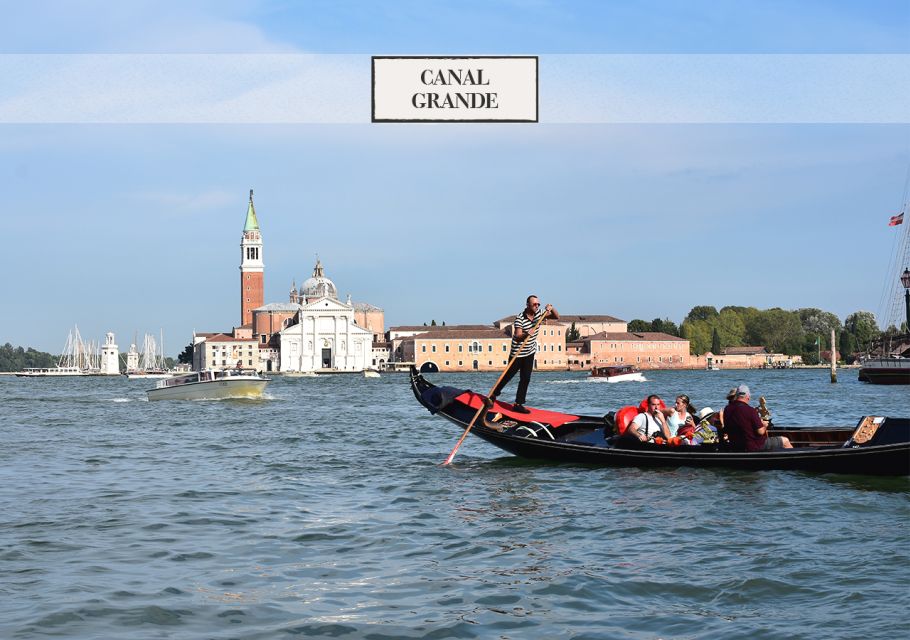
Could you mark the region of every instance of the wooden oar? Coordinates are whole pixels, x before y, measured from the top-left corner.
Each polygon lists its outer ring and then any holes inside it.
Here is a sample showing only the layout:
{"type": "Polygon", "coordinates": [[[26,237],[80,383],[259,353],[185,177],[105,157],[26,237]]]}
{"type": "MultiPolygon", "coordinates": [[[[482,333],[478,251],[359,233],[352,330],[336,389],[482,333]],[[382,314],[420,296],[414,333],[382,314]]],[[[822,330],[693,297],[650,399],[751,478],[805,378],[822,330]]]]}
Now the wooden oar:
{"type": "MultiPolygon", "coordinates": [[[[515,351],[515,355],[510,359],[505,369],[491,389],[489,396],[494,391],[508,371],[520,352],[523,345],[539,326],[544,319],[549,315],[549,311],[545,311],[541,317],[533,326],[519,344],[515,351]]],[[[443,466],[450,464],[459,448],[467,436],[481,414],[487,409],[487,405],[483,403],[479,409],[449,455],[444,462],[443,466]]]]}

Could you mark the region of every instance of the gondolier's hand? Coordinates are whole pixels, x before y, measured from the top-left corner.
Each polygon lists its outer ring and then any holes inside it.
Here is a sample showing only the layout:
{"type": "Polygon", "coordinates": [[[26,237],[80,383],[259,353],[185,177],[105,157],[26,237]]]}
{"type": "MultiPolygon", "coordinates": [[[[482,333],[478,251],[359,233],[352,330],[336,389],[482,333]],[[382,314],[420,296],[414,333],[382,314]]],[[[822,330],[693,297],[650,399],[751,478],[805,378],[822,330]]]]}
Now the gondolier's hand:
{"type": "Polygon", "coordinates": [[[547,304],[545,307],[545,314],[548,315],[552,312],[553,308],[552,304],[547,304]]]}

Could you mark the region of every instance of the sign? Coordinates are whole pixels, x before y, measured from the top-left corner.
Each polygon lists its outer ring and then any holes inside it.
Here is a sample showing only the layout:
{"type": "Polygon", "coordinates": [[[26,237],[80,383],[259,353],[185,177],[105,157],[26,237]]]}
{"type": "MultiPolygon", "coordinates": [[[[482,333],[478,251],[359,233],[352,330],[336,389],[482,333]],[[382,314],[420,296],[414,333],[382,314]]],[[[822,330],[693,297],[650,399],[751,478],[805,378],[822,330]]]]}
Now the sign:
{"type": "Polygon", "coordinates": [[[538,122],[538,60],[537,56],[417,57],[372,56],[372,122],[538,122]]]}

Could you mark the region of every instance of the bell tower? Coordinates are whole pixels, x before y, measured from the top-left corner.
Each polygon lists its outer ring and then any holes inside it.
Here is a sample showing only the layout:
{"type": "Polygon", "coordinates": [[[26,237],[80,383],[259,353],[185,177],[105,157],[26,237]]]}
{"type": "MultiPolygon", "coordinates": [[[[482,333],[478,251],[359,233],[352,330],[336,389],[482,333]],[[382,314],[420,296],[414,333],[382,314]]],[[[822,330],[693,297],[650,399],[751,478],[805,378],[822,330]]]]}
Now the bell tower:
{"type": "Polygon", "coordinates": [[[253,201],[253,190],[251,189],[241,244],[242,257],[240,266],[241,278],[241,326],[252,325],[252,310],[263,305],[264,301],[264,289],[263,285],[264,265],[262,259],[262,239],[253,201]]]}

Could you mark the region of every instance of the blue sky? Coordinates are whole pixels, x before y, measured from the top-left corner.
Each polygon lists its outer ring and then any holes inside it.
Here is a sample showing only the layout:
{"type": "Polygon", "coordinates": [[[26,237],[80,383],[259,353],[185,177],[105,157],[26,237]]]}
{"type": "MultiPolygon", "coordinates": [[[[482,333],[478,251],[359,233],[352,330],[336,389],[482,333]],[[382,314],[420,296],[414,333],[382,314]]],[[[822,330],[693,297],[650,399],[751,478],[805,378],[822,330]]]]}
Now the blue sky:
{"type": "MultiPolygon", "coordinates": [[[[5,2],[0,30],[0,72],[8,77],[0,91],[0,165],[9,238],[0,267],[16,276],[7,284],[0,341],[58,352],[72,324],[94,339],[113,329],[123,350],[135,333],[163,331],[170,354],[189,341],[192,330],[229,330],[238,320],[239,242],[249,189],[253,187],[265,243],[266,301],[285,301],[291,281],[308,278],[317,253],[342,294],[385,308],[387,325],[486,322],[517,311],[531,291],[566,313],[606,313],[627,319],[667,317],[679,322],[694,304],[819,307],[840,315],[878,309],[895,231],[885,225],[901,209],[910,161],[910,119],[900,67],[910,42],[910,2],[457,2],[421,2],[5,2]],[[370,54],[535,54],[541,56],[541,122],[533,125],[370,125],[368,119],[370,54]],[[65,54],[244,54],[313,55],[312,84],[342,92],[297,122],[281,122],[281,93],[245,93],[264,123],[248,116],[208,124],[193,115],[192,89],[179,86],[171,124],[150,124],[113,105],[128,91],[132,106],[164,113],[160,86],[141,73],[103,86],[107,67],[87,73],[79,87],[43,65],[83,65],[86,59],[65,54]],[[672,106],[689,103],[700,120],[643,107],[642,122],[611,122],[589,105],[576,112],[562,103],[579,97],[586,80],[566,77],[565,69],[612,69],[618,57],[603,54],[667,54],[669,58],[632,57],[636,64],[671,61],[705,74],[694,54],[755,54],[742,63],[776,61],[762,54],[798,54],[768,67],[758,110],[753,98],[705,107],[687,81],[672,89],[672,106]],[[830,66],[831,86],[844,88],[837,101],[801,82],[792,70],[805,60],[830,66]],[[813,96],[796,106],[793,95],[813,96]]],[[[621,100],[643,99],[640,87],[621,100]]],[[[638,67],[646,82],[658,72],[638,67]]]]}

